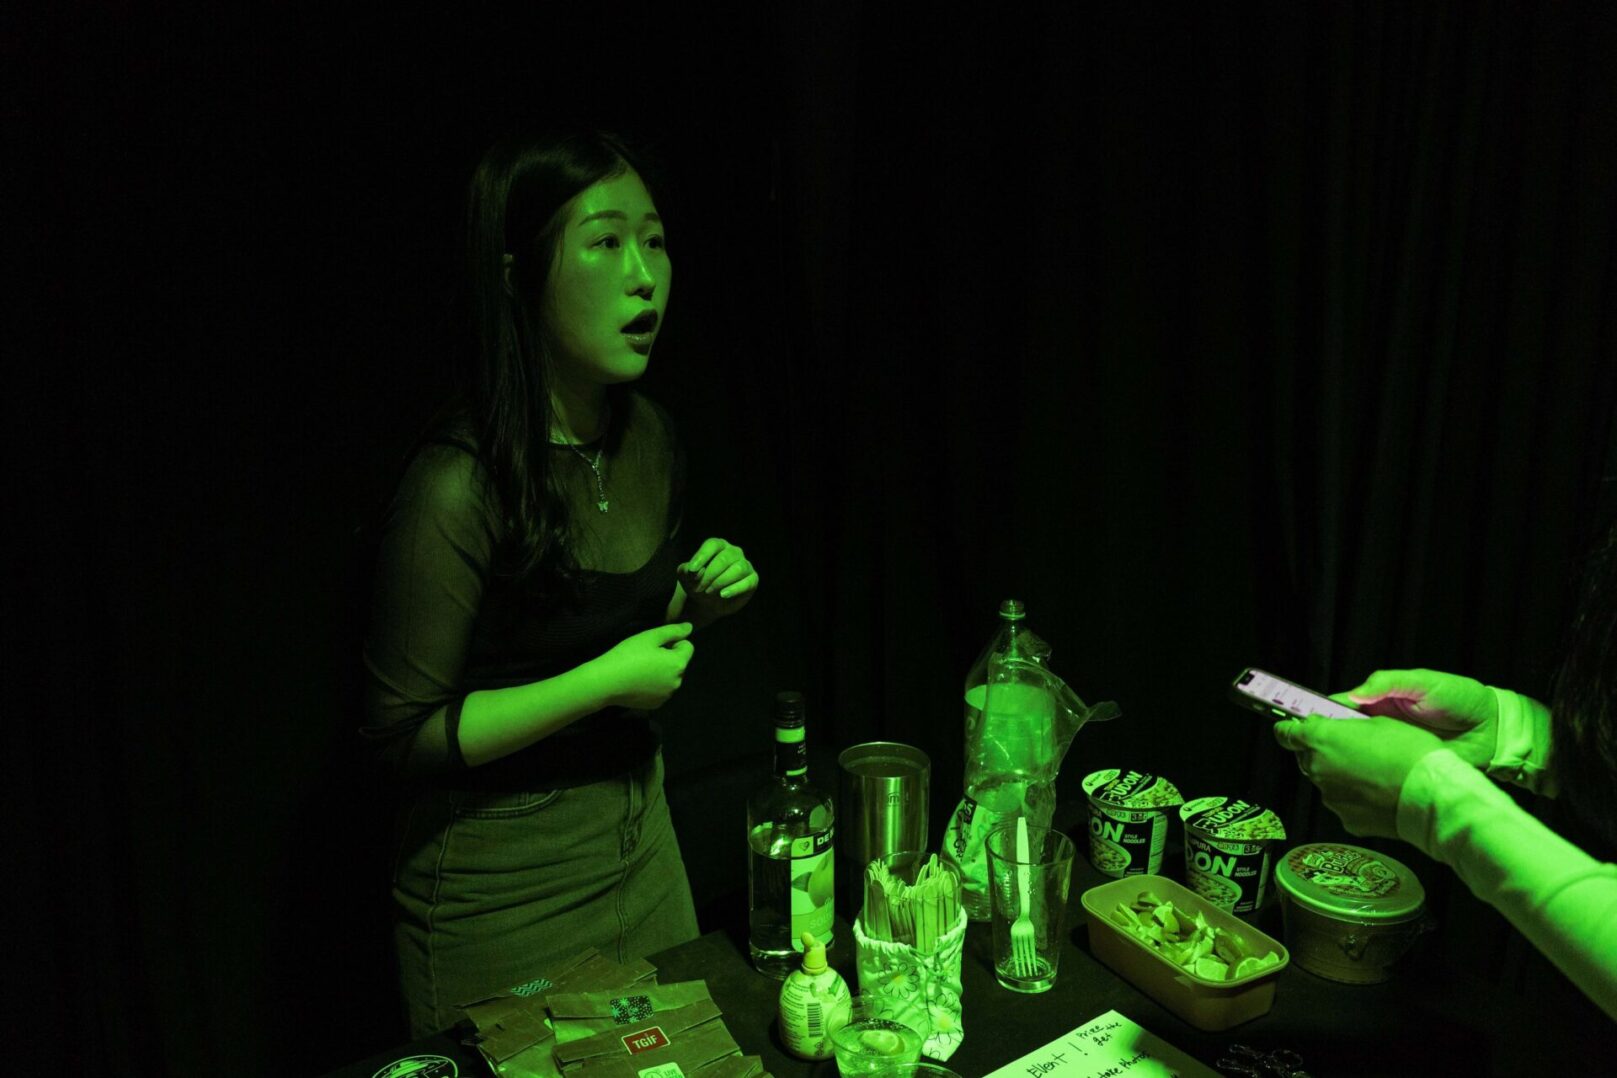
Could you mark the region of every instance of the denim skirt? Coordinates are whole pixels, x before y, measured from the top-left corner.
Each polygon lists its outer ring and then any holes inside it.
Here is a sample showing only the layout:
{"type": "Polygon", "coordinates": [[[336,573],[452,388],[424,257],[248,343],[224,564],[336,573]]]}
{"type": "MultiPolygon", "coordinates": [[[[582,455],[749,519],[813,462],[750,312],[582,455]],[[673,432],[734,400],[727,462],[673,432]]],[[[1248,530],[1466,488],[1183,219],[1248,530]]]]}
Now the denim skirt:
{"type": "Polygon", "coordinates": [[[591,947],[618,963],[640,958],[698,937],[689,883],[663,794],[663,766],[660,752],[638,770],[614,779],[573,788],[503,793],[427,791],[401,807],[392,891],[398,978],[413,1038],[447,1029],[463,1017],[456,1007],[529,983],[560,961],[591,947]]]}

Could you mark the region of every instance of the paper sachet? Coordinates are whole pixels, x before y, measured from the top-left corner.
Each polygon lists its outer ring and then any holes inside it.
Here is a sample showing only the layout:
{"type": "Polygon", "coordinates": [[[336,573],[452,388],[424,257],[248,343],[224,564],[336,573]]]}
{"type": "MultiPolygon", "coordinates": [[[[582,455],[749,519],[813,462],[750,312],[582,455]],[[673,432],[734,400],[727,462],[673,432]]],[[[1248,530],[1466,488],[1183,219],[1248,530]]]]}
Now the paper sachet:
{"type": "Polygon", "coordinates": [[[764,1067],[761,1056],[729,1056],[702,1067],[696,1073],[696,1078],[773,1078],[764,1067]]]}
{"type": "Polygon", "coordinates": [[[554,1027],[557,1041],[562,1044],[617,1030],[624,1026],[643,1022],[663,1013],[712,1000],[704,980],[665,984],[650,983],[637,985],[631,993],[608,990],[579,992],[552,990],[547,993],[546,1006],[554,1027]]]}
{"type": "Polygon", "coordinates": [[[555,1035],[546,1006],[548,992],[555,990],[568,991],[607,989],[626,991],[655,978],[655,967],[643,959],[624,965],[611,961],[592,948],[559,963],[527,983],[479,1001],[459,1005],[477,1032],[461,1042],[476,1048],[495,1073],[505,1078],[559,1078],[561,1071],[554,1058],[555,1035]]]}
{"type": "Polygon", "coordinates": [[[556,1046],[555,1054],[564,1074],[590,1078],[637,1078],[671,1067],[665,1073],[691,1076],[730,1057],[741,1057],[741,1050],[722,1021],[718,1007],[710,998],[682,1007],[656,1013],[645,1020],[556,1046]]]}

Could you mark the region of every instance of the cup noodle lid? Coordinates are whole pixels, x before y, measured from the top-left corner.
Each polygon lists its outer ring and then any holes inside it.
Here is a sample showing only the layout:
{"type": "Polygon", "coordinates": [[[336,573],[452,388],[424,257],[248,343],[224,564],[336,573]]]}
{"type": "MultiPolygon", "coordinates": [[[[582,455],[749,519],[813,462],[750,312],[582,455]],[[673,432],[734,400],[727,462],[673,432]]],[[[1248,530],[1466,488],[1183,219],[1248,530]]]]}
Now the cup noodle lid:
{"type": "Polygon", "coordinates": [[[1266,841],[1282,840],[1286,837],[1283,823],[1273,811],[1243,799],[1213,796],[1195,799],[1180,806],[1179,813],[1183,825],[1217,841],[1252,843],[1266,841]]]}
{"type": "Polygon", "coordinates": [[[1177,807],[1184,801],[1177,788],[1166,778],[1149,772],[1117,769],[1105,769],[1089,773],[1082,781],[1082,787],[1090,798],[1101,803],[1134,810],[1160,808],[1165,809],[1177,807]]]}
{"type": "Polygon", "coordinates": [[[1277,885],[1301,907],[1335,919],[1365,922],[1390,922],[1408,920],[1418,916],[1424,907],[1424,889],[1411,869],[1395,859],[1372,850],[1340,843],[1322,842],[1293,847],[1280,857],[1274,870],[1277,885]]]}

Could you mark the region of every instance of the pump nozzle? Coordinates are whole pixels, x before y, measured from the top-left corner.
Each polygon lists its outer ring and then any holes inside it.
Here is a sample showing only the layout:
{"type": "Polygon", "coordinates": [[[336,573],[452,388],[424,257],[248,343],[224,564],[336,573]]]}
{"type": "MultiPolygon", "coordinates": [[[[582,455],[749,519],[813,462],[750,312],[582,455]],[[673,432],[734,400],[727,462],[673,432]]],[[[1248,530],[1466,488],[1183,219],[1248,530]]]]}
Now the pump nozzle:
{"type": "Polygon", "coordinates": [[[825,957],[825,947],[824,943],[817,941],[812,933],[805,931],[801,937],[804,947],[804,958],[802,966],[803,971],[812,976],[822,973],[828,968],[825,957]]]}

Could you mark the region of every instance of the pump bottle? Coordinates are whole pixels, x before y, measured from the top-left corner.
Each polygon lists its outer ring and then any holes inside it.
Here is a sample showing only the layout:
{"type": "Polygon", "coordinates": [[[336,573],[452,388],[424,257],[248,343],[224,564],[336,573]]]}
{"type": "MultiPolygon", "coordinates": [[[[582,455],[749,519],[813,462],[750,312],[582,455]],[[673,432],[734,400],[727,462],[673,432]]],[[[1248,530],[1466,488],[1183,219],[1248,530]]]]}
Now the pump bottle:
{"type": "Polygon", "coordinates": [[[848,1022],[851,1012],[851,992],[842,976],[826,964],[825,945],[808,932],[801,936],[804,948],[802,966],[788,975],[782,987],[779,999],[778,1017],[781,1039],[787,1050],[800,1058],[812,1060],[830,1059],[833,1055],[832,1036],[848,1022]]]}

